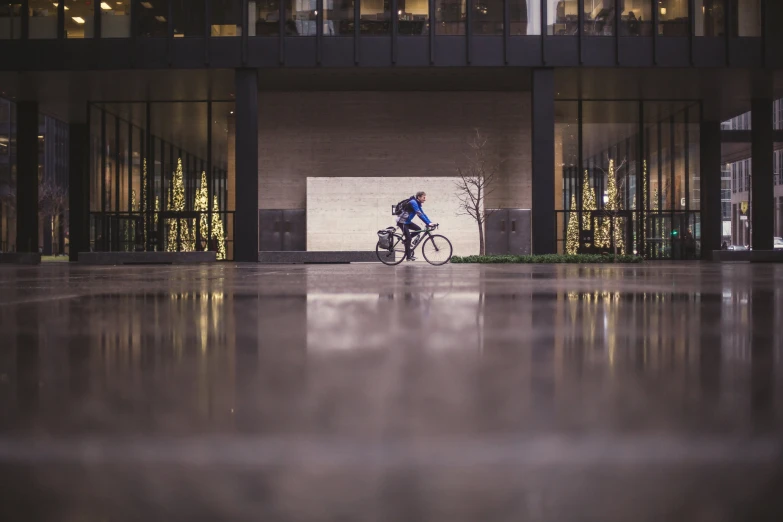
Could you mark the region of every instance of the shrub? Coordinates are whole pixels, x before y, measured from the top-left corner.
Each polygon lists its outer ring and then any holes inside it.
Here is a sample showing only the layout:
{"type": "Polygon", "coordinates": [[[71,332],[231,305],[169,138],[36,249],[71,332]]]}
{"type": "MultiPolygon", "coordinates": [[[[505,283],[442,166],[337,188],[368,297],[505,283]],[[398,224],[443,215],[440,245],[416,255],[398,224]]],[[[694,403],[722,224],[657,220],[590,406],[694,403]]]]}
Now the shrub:
{"type": "Polygon", "coordinates": [[[531,264],[577,264],[616,263],[640,263],[644,260],[641,257],[632,255],[619,255],[615,258],[611,255],[589,254],[548,254],[544,255],[489,255],[481,256],[477,255],[467,256],[454,256],[450,259],[452,263],[461,263],[465,264],[469,263],[490,264],[498,263],[531,264]]]}

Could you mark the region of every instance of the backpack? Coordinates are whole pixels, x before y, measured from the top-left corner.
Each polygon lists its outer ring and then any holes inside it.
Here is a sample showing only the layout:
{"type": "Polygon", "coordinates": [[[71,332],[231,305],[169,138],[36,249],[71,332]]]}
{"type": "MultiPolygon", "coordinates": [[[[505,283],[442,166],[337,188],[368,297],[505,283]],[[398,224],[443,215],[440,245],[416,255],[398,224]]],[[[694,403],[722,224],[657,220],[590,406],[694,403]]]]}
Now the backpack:
{"type": "Polygon", "coordinates": [[[396,204],[394,211],[394,215],[400,215],[408,209],[410,200],[415,198],[415,196],[412,196],[408,198],[401,201],[396,204]]]}

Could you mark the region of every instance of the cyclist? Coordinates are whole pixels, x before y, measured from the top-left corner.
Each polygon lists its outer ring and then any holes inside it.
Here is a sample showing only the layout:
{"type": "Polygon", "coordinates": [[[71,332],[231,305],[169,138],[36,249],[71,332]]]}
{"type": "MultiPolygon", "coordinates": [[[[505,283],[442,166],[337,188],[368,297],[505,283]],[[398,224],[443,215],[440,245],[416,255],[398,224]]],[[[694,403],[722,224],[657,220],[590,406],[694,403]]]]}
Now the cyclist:
{"type": "Polygon", "coordinates": [[[421,229],[418,225],[411,222],[416,215],[428,226],[432,225],[431,221],[423,211],[422,206],[426,199],[426,193],[422,191],[418,191],[403,208],[403,212],[399,216],[397,220],[397,224],[401,229],[404,237],[405,255],[408,261],[415,261],[415,257],[411,253],[411,240],[412,238],[411,231],[420,231],[421,229]]]}

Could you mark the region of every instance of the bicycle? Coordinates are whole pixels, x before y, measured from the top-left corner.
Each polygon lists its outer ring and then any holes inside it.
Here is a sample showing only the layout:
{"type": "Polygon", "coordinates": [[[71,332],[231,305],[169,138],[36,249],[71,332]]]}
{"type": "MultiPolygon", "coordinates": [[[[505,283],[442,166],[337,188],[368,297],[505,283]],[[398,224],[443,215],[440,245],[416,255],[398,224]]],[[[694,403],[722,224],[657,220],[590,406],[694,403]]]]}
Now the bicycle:
{"type": "MultiPolygon", "coordinates": [[[[453,250],[450,242],[445,236],[431,233],[439,226],[437,224],[428,226],[422,230],[411,232],[411,254],[413,254],[420,243],[422,247],[422,253],[426,261],[432,265],[437,266],[443,265],[451,259],[453,250]]],[[[376,254],[380,262],[386,265],[392,266],[400,264],[405,258],[404,238],[402,234],[393,231],[389,248],[382,248],[380,240],[376,245],[376,254]]]]}

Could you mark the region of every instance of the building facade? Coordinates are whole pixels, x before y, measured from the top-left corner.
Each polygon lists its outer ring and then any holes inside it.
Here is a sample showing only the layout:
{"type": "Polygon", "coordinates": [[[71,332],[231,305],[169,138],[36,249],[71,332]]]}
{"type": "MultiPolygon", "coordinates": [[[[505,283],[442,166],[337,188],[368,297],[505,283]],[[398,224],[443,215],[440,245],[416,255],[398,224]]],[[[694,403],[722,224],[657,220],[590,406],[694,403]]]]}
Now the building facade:
{"type": "MultiPolygon", "coordinates": [[[[421,179],[456,176],[476,129],[486,138],[486,155],[498,168],[497,183],[485,207],[531,210],[532,222],[527,239],[536,253],[617,250],[656,259],[705,259],[724,243],[771,250],[781,231],[780,156],[783,80],[783,2],[758,0],[165,0],[84,1],[14,0],[0,4],[0,91],[8,103],[7,162],[0,177],[0,226],[6,251],[67,251],[73,260],[88,250],[217,250],[221,259],[256,261],[265,229],[281,236],[307,234],[308,179],[345,180],[360,193],[347,193],[336,222],[349,219],[356,200],[377,199],[366,224],[369,250],[375,230],[390,219],[382,210],[399,198],[361,180],[393,177],[421,179]],[[59,220],[41,213],[52,180],[67,188],[67,209],[59,220]],[[44,150],[56,159],[39,159],[40,114],[61,126],[44,126],[44,150]],[[301,216],[267,224],[268,215],[301,216]]],[[[281,241],[281,248],[308,248],[307,241],[281,241]]]]}

